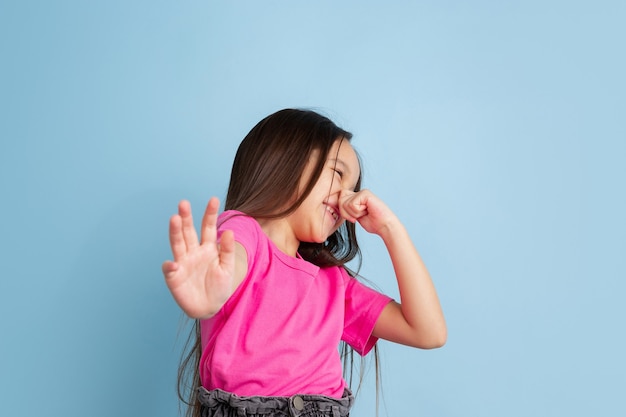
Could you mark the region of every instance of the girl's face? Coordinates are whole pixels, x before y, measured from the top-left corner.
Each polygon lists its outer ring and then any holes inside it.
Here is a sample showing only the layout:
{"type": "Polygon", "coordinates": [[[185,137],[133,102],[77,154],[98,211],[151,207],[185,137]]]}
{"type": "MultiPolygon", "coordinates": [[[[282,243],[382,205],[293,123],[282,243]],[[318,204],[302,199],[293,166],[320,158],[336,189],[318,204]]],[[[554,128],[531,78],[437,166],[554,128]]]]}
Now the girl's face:
{"type": "MultiPolygon", "coordinates": [[[[336,231],[345,220],[340,216],[339,203],[339,197],[342,190],[354,191],[360,176],[360,165],[356,154],[349,141],[341,139],[335,142],[330,151],[323,170],[313,189],[300,206],[287,219],[296,238],[299,242],[312,242],[323,243],[330,235],[336,231]]],[[[317,153],[314,153],[305,170],[301,182],[301,188],[305,187],[317,158],[317,153]]]]}

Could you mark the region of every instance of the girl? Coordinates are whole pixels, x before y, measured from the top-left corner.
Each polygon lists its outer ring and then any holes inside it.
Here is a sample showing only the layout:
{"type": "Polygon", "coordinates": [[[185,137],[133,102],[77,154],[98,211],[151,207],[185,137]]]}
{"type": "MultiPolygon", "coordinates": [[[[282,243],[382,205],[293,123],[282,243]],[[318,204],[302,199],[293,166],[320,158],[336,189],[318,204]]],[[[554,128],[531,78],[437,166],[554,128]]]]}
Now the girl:
{"type": "Polygon", "coordinates": [[[370,191],[361,189],[361,172],[359,159],[350,143],[352,135],[313,111],[286,109],[270,115],[256,125],[243,140],[234,159],[224,213],[218,216],[219,200],[211,198],[203,216],[199,241],[194,227],[189,202],[182,201],[170,221],[169,234],[174,261],[166,261],[162,267],[166,282],[175,300],[189,317],[196,319],[196,345],[182,367],[191,362],[197,369],[191,401],[191,414],[198,416],[348,416],[353,397],[342,375],[341,359],[337,347],[342,340],[362,355],[368,354],[379,338],[420,348],[440,348],[446,341],[446,326],[436,292],[428,272],[403,225],[389,208],[370,191]],[[401,304],[361,284],[344,265],[360,253],[354,232],[356,222],[366,231],[381,236],[391,257],[400,293],[401,304]]]}

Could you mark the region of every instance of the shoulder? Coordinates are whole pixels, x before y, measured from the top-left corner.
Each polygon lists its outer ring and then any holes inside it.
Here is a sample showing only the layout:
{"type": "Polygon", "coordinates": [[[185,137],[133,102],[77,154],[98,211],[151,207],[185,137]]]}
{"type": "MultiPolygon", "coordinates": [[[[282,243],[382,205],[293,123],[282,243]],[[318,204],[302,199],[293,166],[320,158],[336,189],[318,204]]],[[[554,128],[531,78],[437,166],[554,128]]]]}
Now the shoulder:
{"type": "Polygon", "coordinates": [[[238,235],[253,237],[257,240],[260,236],[260,226],[254,218],[244,213],[233,210],[229,210],[220,214],[218,220],[218,233],[220,234],[226,230],[232,230],[235,234],[235,241],[238,235]]]}
{"type": "Polygon", "coordinates": [[[248,262],[251,262],[260,248],[266,246],[263,243],[266,238],[259,225],[256,219],[244,213],[233,210],[222,212],[218,219],[218,237],[225,231],[229,230],[233,232],[235,241],[238,245],[240,253],[242,248],[247,255],[248,262]]]}
{"type": "Polygon", "coordinates": [[[242,212],[234,210],[228,210],[221,213],[218,218],[218,228],[220,229],[224,228],[228,229],[231,227],[241,225],[245,225],[249,226],[254,224],[258,225],[258,222],[252,217],[242,212]]]}
{"type": "Polygon", "coordinates": [[[344,268],[340,268],[342,271],[343,280],[346,290],[346,299],[351,301],[359,305],[366,305],[371,306],[375,304],[383,305],[388,303],[392,298],[371,287],[348,271],[344,268]]]}

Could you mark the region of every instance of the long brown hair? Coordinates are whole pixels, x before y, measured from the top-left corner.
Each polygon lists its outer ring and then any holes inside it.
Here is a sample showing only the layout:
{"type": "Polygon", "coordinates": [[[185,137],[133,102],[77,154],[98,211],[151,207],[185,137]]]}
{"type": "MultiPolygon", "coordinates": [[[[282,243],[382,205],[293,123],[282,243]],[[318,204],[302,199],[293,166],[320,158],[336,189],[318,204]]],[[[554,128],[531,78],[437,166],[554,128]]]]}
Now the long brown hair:
{"type": "MultiPolygon", "coordinates": [[[[277,219],[287,216],[296,210],[310,193],[320,177],[332,146],[338,140],[351,140],[353,134],[338,127],[328,118],[310,110],[284,109],[268,116],[259,122],[246,136],[239,146],[233,164],[225,206],[225,210],[238,210],[256,219],[277,219]],[[311,176],[304,188],[299,188],[306,165],[314,154],[317,158],[311,176]]],[[[358,256],[360,267],[360,251],[356,237],[355,224],[345,221],[324,243],[301,242],[298,251],[304,259],[320,267],[343,266],[353,277],[357,273],[350,270],[344,265],[358,256]]],[[[188,407],[186,416],[200,417],[200,408],[196,394],[200,386],[199,365],[201,355],[200,326],[197,319],[185,345],[178,376],[178,396],[188,407]]],[[[342,343],[342,356],[344,364],[344,377],[349,374],[351,383],[353,366],[353,352],[350,347],[342,343]]],[[[359,191],[361,186],[360,175],[354,191],[359,191]]],[[[378,364],[378,355],[375,349],[375,363],[378,364]]]]}

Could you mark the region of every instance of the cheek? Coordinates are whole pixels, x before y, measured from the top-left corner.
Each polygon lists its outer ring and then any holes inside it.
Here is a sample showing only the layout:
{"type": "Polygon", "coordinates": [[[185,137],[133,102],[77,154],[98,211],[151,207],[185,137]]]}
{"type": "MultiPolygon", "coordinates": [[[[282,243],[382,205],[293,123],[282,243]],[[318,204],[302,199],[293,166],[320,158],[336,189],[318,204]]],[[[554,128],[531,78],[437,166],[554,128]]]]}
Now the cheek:
{"type": "Polygon", "coordinates": [[[316,185],[315,189],[311,192],[318,197],[326,200],[329,194],[333,192],[335,188],[340,187],[339,181],[333,181],[332,176],[321,177],[316,185]]]}
{"type": "Polygon", "coordinates": [[[332,233],[331,234],[336,232],[345,222],[345,220],[343,219],[332,229],[332,233]]]}

